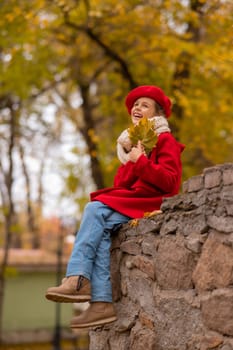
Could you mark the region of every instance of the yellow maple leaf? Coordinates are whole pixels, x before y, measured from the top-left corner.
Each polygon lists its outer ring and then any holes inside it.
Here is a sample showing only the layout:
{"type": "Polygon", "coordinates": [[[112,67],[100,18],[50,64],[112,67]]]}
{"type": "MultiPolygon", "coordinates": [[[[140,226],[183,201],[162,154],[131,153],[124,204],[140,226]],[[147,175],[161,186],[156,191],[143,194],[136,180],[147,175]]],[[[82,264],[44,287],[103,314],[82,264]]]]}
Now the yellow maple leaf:
{"type": "Polygon", "coordinates": [[[154,129],[155,129],[155,122],[145,117],[143,117],[139,122],[137,125],[133,125],[129,127],[128,131],[129,135],[129,137],[133,146],[137,145],[138,141],[142,141],[141,142],[144,147],[145,151],[147,155],[151,152],[152,149],[155,145],[157,140],[157,136],[154,129]]]}

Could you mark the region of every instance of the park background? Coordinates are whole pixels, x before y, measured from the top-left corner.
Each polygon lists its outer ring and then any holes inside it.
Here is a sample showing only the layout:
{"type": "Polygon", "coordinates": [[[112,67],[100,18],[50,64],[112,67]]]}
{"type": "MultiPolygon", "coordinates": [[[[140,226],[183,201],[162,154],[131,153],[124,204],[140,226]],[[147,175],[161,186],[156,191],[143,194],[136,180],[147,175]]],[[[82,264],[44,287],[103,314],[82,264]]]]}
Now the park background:
{"type": "MultiPolygon", "coordinates": [[[[90,191],[111,185],[115,171],[119,163],[116,156],[116,140],[120,132],[128,126],[130,121],[123,101],[129,90],[139,85],[153,84],[162,87],[173,103],[173,112],[169,122],[175,137],[187,146],[183,154],[183,180],[200,173],[203,168],[233,160],[233,116],[232,101],[233,79],[233,3],[229,0],[123,0],[65,0],[2,0],[0,5],[0,218],[1,271],[0,276],[0,319],[1,339],[10,343],[15,332],[19,335],[28,331],[37,332],[34,341],[39,341],[39,330],[48,329],[53,333],[56,328],[56,310],[54,304],[44,301],[44,291],[49,285],[53,285],[65,266],[75,232],[78,227],[83,207],[88,200],[90,191]]],[[[62,309],[61,328],[67,328],[74,308],[65,305],[62,309]]]]}

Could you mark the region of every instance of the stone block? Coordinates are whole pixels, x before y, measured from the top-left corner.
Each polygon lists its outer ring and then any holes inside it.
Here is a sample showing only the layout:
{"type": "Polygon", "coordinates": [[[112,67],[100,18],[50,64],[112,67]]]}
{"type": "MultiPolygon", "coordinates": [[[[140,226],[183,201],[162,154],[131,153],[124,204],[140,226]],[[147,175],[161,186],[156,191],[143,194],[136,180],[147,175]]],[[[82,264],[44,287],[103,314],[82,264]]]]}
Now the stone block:
{"type": "Polygon", "coordinates": [[[208,189],[209,189],[220,186],[222,177],[221,171],[217,169],[213,168],[213,170],[212,171],[212,167],[210,171],[206,171],[204,179],[204,187],[208,189]]]}
{"type": "Polygon", "coordinates": [[[199,260],[193,273],[193,281],[196,289],[199,291],[214,290],[212,289],[227,287],[233,284],[233,249],[219,241],[215,236],[216,235],[211,235],[206,241],[203,248],[202,253],[199,260]]]}
{"type": "Polygon", "coordinates": [[[178,224],[176,220],[177,219],[172,218],[172,216],[171,215],[167,215],[166,220],[164,220],[164,222],[160,230],[160,235],[163,236],[170,234],[175,234],[177,229],[178,224]]]}
{"type": "Polygon", "coordinates": [[[177,233],[178,233],[184,236],[189,236],[195,234],[201,234],[205,233],[208,229],[208,226],[206,221],[206,217],[204,213],[199,214],[199,210],[194,210],[187,213],[183,213],[179,218],[177,233]]]}
{"type": "Polygon", "coordinates": [[[198,176],[194,176],[188,180],[187,188],[187,192],[196,192],[201,190],[202,188],[203,190],[204,184],[204,179],[203,175],[196,175],[198,176]]]}
{"type": "Polygon", "coordinates": [[[233,184],[230,185],[224,186],[223,185],[220,195],[221,199],[222,199],[228,202],[229,203],[233,203],[233,184]]]}
{"type": "Polygon", "coordinates": [[[229,345],[230,344],[225,344],[222,348],[221,346],[221,350],[233,350],[233,346],[229,345]]]}
{"type": "Polygon", "coordinates": [[[233,232],[233,217],[229,216],[221,216],[211,215],[207,217],[207,224],[212,228],[218,231],[226,233],[230,233],[233,232]]]}
{"type": "Polygon", "coordinates": [[[220,289],[213,292],[202,300],[201,305],[201,309],[203,321],[206,326],[210,329],[225,335],[233,336],[233,289],[220,289]]]}
{"type": "Polygon", "coordinates": [[[164,218],[163,214],[158,214],[160,215],[156,215],[153,219],[153,217],[145,219],[140,219],[136,228],[138,234],[144,235],[148,234],[152,232],[159,232],[161,226],[164,218]]]}
{"type": "Polygon", "coordinates": [[[207,192],[209,192],[205,189],[202,190],[197,192],[189,194],[191,202],[192,203],[188,206],[192,209],[197,208],[203,208],[206,203],[207,199],[207,192]]]}
{"type": "MultiPolygon", "coordinates": [[[[157,332],[157,341],[158,349],[165,350],[187,350],[187,344],[189,344],[194,337],[201,333],[203,328],[203,324],[201,318],[200,309],[194,308],[190,305],[184,297],[179,298],[172,295],[170,296],[161,292],[160,297],[156,300],[155,305],[154,319],[156,334],[157,332]]],[[[194,347],[190,348],[190,350],[197,349],[194,347]]]]}
{"type": "Polygon", "coordinates": [[[198,237],[192,237],[194,238],[189,237],[191,238],[188,237],[185,242],[185,247],[191,251],[198,254],[201,252],[202,244],[202,243],[198,237]]]}
{"type": "Polygon", "coordinates": [[[132,237],[132,238],[137,236],[138,235],[137,226],[136,228],[137,224],[138,226],[139,220],[138,220],[136,225],[134,220],[132,220],[130,221],[121,228],[120,232],[124,234],[125,234],[126,238],[128,237],[132,237]]]}
{"type": "Polygon", "coordinates": [[[144,273],[153,280],[155,279],[155,273],[154,262],[153,260],[141,255],[136,255],[138,256],[134,256],[131,260],[131,263],[132,267],[136,267],[137,268],[144,273]]]}
{"type": "Polygon", "coordinates": [[[120,263],[122,256],[123,253],[118,249],[116,249],[112,251],[111,256],[111,275],[112,287],[112,291],[113,299],[115,302],[119,300],[121,296],[121,284],[120,267],[120,263]]]}
{"type": "Polygon", "coordinates": [[[229,169],[225,169],[223,173],[223,184],[225,185],[229,185],[233,184],[233,167],[229,169]]]}
{"type": "Polygon", "coordinates": [[[229,204],[229,206],[228,204],[226,208],[227,214],[227,215],[232,216],[233,216],[233,204],[229,204]]]}
{"type": "Polygon", "coordinates": [[[154,328],[154,321],[152,317],[146,313],[142,311],[139,314],[139,320],[141,324],[141,325],[153,330],[154,328]]]}
{"type": "Polygon", "coordinates": [[[142,326],[140,322],[139,321],[131,331],[130,336],[130,345],[129,349],[132,350],[145,350],[145,348],[148,350],[154,350],[158,349],[156,345],[156,333],[152,330],[142,326]]]}
{"type": "Polygon", "coordinates": [[[109,331],[107,330],[103,330],[102,328],[101,332],[97,330],[90,330],[89,335],[90,337],[89,350],[99,350],[108,349],[108,339],[109,331]]]}
{"type": "MultiPolygon", "coordinates": [[[[108,336],[108,341],[105,347],[104,346],[101,350],[120,349],[129,349],[130,347],[130,342],[129,337],[127,333],[120,333],[116,332],[115,334],[109,335],[108,336]]],[[[97,349],[93,347],[93,349],[91,350],[96,350],[97,349]]],[[[90,350],[92,349],[88,349],[90,350]]]]}
{"type": "Polygon", "coordinates": [[[127,291],[128,291],[127,295],[130,301],[131,302],[135,303],[138,305],[148,314],[153,313],[153,284],[152,280],[147,277],[144,273],[137,269],[133,269],[129,271],[129,275],[126,281],[127,285],[127,291]]]}
{"type": "Polygon", "coordinates": [[[184,246],[184,242],[182,243],[178,241],[172,237],[167,237],[160,242],[157,253],[155,259],[155,269],[156,279],[161,289],[188,289],[193,287],[192,278],[192,274],[196,264],[195,255],[184,246]]]}
{"type": "Polygon", "coordinates": [[[187,193],[188,191],[188,181],[184,181],[182,185],[182,191],[183,193],[187,193]]]}
{"type": "Polygon", "coordinates": [[[174,209],[183,208],[183,201],[184,195],[179,194],[171,197],[164,198],[162,202],[161,207],[162,212],[173,211],[174,209]]]}
{"type": "Polygon", "coordinates": [[[144,237],[143,235],[142,244],[141,242],[142,253],[146,255],[153,256],[157,253],[156,252],[160,239],[160,236],[156,235],[145,235],[144,237]]]}
{"type": "Polygon", "coordinates": [[[121,244],[120,248],[122,252],[132,255],[137,255],[141,253],[141,248],[139,244],[135,240],[131,239],[129,239],[121,244]]]}
{"type": "Polygon", "coordinates": [[[118,319],[114,325],[115,330],[120,333],[123,332],[130,330],[135,324],[139,314],[139,308],[136,304],[131,302],[128,300],[124,300],[123,302],[119,302],[117,305],[117,311],[118,319]]]}
{"type": "Polygon", "coordinates": [[[202,337],[201,342],[200,350],[206,350],[215,349],[220,345],[222,344],[224,339],[222,335],[218,333],[214,332],[208,332],[202,337]]]}

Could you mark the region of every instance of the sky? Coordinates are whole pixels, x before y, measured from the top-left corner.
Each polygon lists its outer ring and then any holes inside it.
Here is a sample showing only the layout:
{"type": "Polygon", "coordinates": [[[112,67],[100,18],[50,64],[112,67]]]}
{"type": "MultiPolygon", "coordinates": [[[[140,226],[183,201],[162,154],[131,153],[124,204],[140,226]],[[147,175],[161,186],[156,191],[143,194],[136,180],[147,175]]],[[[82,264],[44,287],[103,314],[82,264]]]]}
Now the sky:
{"type": "MultiPolygon", "coordinates": [[[[58,141],[51,144],[46,154],[45,163],[45,169],[43,177],[43,186],[44,190],[43,203],[43,215],[46,217],[54,216],[61,217],[75,217],[79,219],[81,215],[78,206],[73,199],[79,195],[83,196],[83,186],[88,193],[94,190],[94,185],[91,179],[89,165],[90,161],[89,156],[85,154],[85,143],[80,134],[76,131],[74,126],[65,115],[62,118],[62,125],[61,134],[58,141]],[[67,173],[66,165],[73,167],[78,177],[83,171],[86,176],[82,176],[84,184],[77,191],[77,193],[71,196],[61,196],[64,189],[64,177],[67,173]],[[74,147],[78,148],[79,154],[73,152],[74,147]]],[[[45,140],[41,135],[40,125],[36,121],[34,114],[27,119],[27,127],[38,130],[38,137],[34,137],[34,144],[25,145],[28,150],[26,158],[26,163],[29,170],[31,180],[31,187],[32,199],[35,200],[38,198],[38,178],[40,169],[41,157],[44,157],[44,153],[40,151],[45,147],[45,140]]],[[[17,201],[19,209],[25,199],[26,192],[25,189],[25,182],[19,157],[16,152],[14,156],[15,168],[13,194],[17,201]]],[[[56,105],[50,104],[43,108],[43,114],[42,118],[45,120],[49,127],[53,127],[56,116],[56,105]]]]}

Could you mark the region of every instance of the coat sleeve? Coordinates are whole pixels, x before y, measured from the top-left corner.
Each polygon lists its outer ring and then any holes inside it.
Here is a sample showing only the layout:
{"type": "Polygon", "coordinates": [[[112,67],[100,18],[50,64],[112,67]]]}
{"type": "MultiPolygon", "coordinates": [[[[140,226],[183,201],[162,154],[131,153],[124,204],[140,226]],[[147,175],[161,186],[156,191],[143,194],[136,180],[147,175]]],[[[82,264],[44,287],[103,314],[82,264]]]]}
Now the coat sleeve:
{"type": "Polygon", "coordinates": [[[151,158],[149,159],[143,155],[139,158],[135,164],[134,170],[135,174],[140,177],[140,181],[145,182],[149,184],[158,188],[165,193],[170,193],[180,182],[182,169],[180,155],[184,148],[184,146],[176,141],[174,137],[169,133],[162,133],[159,137],[156,147],[156,157],[155,161],[151,158]]]}
{"type": "Polygon", "coordinates": [[[138,177],[135,173],[134,169],[135,167],[135,163],[128,161],[126,164],[122,165],[118,168],[117,172],[114,178],[114,187],[119,187],[130,188],[132,184],[136,181],[138,177]]]}

